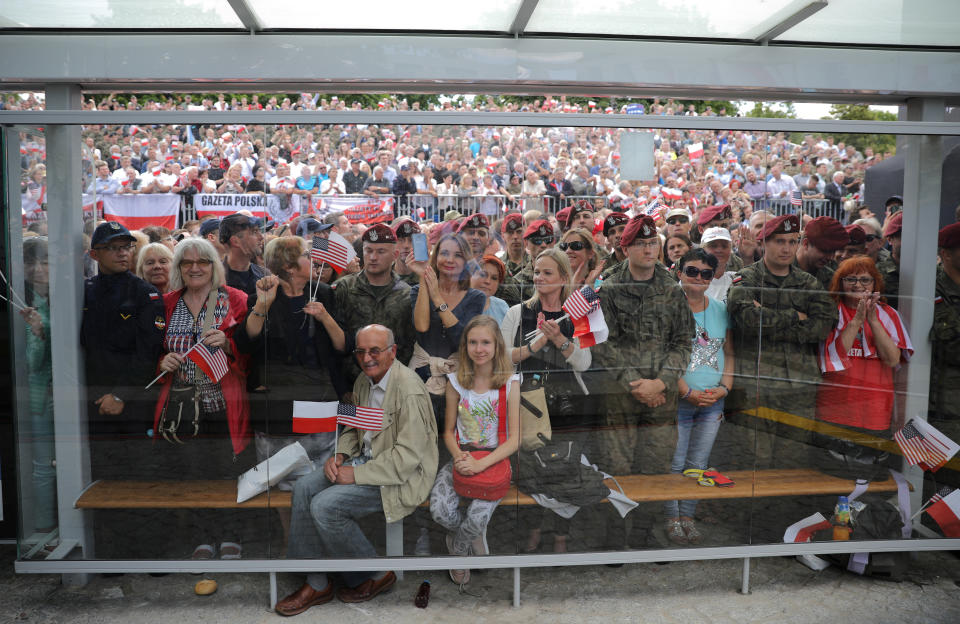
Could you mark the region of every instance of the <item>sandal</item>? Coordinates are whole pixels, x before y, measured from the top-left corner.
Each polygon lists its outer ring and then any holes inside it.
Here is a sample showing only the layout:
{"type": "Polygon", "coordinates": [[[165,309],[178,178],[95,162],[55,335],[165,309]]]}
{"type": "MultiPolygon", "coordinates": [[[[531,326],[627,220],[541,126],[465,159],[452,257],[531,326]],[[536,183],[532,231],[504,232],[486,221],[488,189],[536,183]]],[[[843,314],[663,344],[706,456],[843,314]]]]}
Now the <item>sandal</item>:
{"type": "Polygon", "coordinates": [[[715,480],[706,475],[707,471],[699,469],[687,469],[683,471],[683,475],[687,477],[696,478],[699,485],[709,487],[715,485],[715,480]]]}
{"type": "Polygon", "coordinates": [[[689,542],[679,518],[673,518],[665,521],[664,528],[668,540],[676,544],[683,545],[687,545],[689,542]]]}
{"type": "Polygon", "coordinates": [[[696,527],[692,519],[686,518],[688,519],[681,519],[679,523],[686,536],[688,543],[693,544],[697,544],[701,543],[703,536],[696,527]]]}
{"type": "Polygon", "coordinates": [[[220,560],[237,560],[241,559],[242,553],[242,547],[240,544],[233,542],[224,542],[220,544],[220,560]]]}
{"type": "Polygon", "coordinates": [[[209,560],[214,558],[214,547],[209,544],[201,544],[195,548],[190,558],[193,560],[209,560]]]}
{"type": "Polygon", "coordinates": [[[703,472],[703,478],[709,479],[718,487],[733,487],[736,483],[731,479],[721,474],[715,468],[711,468],[703,472]]]}

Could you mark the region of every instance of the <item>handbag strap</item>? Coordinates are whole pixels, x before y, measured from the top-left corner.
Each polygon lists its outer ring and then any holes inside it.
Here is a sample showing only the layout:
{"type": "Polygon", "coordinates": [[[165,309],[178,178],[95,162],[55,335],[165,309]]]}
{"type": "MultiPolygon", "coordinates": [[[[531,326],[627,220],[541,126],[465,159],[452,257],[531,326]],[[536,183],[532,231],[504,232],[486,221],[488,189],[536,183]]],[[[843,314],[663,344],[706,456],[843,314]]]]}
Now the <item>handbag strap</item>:
{"type": "Polygon", "coordinates": [[[499,388],[498,418],[498,444],[501,445],[505,443],[507,435],[507,415],[506,417],[507,409],[507,395],[506,388],[509,381],[499,388]]]}

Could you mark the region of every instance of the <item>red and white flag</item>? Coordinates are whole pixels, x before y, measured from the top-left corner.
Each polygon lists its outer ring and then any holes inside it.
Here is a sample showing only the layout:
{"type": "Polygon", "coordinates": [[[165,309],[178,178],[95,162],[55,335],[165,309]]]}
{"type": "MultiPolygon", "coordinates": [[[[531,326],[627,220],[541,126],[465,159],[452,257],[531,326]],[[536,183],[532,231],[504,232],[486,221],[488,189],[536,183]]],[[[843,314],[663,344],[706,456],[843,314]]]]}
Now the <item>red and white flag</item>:
{"type": "Polygon", "coordinates": [[[663,198],[670,201],[680,199],[682,198],[682,192],[681,190],[668,187],[661,187],[660,191],[663,198]]]}
{"type": "Polygon", "coordinates": [[[594,289],[589,286],[584,286],[568,297],[562,308],[568,315],[571,320],[575,320],[588,314],[599,305],[600,301],[598,296],[594,289]]]}
{"type": "Polygon", "coordinates": [[[294,401],[292,429],[293,433],[304,434],[316,433],[335,432],[337,426],[338,402],[320,402],[294,401]]]}
{"type": "Polygon", "coordinates": [[[357,406],[339,403],[337,409],[337,420],[339,424],[365,430],[375,431],[379,431],[383,428],[384,409],[377,408],[357,406]]]}
{"type": "Polygon", "coordinates": [[[601,307],[596,305],[591,312],[584,316],[573,320],[574,330],[573,337],[579,338],[579,344],[580,348],[587,348],[605,342],[609,336],[609,332],[601,307]]]}
{"type": "Polygon", "coordinates": [[[960,488],[943,497],[931,505],[926,511],[937,523],[940,527],[944,535],[948,537],[960,537],[960,488]]]}
{"type": "Polygon", "coordinates": [[[352,245],[336,232],[330,231],[328,239],[320,236],[314,236],[310,254],[312,261],[329,264],[339,273],[343,272],[346,266],[356,257],[356,253],[352,245]]]}
{"type": "Polygon", "coordinates": [[[925,470],[935,472],[954,456],[960,448],[960,446],[924,420],[917,418],[912,418],[903,428],[894,433],[894,439],[902,451],[904,456],[911,465],[918,465],[925,470]]]}
{"type": "Polygon", "coordinates": [[[225,352],[220,348],[215,348],[211,351],[205,344],[200,343],[186,355],[214,382],[219,382],[229,371],[229,365],[225,352]]]}
{"type": "Polygon", "coordinates": [[[818,512],[788,527],[784,533],[784,543],[804,543],[810,541],[814,533],[823,530],[831,528],[831,523],[819,512],[818,512]]]}
{"type": "Polygon", "coordinates": [[[689,144],[687,147],[688,155],[691,160],[697,159],[701,159],[704,154],[703,142],[697,142],[699,143],[689,144]]]}
{"type": "Polygon", "coordinates": [[[138,230],[151,225],[162,226],[171,230],[176,229],[180,205],[180,196],[176,194],[121,195],[112,194],[101,196],[103,204],[103,216],[105,220],[118,222],[122,224],[129,230],[138,230]]]}

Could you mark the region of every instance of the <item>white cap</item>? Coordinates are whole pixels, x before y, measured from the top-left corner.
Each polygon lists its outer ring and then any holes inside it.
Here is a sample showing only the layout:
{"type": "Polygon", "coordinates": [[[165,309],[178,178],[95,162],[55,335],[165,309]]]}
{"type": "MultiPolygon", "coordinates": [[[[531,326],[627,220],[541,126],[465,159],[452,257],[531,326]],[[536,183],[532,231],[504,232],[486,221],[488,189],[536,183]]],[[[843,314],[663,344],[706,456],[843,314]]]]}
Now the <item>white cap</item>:
{"type": "Polygon", "coordinates": [[[690,212],[685,208],[673,208],[666,215],[665,219],[669,220],[671,218],[675,216],[685,216],[689,220],[692,218],[690,212]]]}
{"type": "Polygon", "coordinates": [[[729,231],[723,227],[711,227],[704,231],[701,237],[701,246],[705,246],[710,242],[717,240],[724,240],[732,243],[732,238],[729,231]]]}

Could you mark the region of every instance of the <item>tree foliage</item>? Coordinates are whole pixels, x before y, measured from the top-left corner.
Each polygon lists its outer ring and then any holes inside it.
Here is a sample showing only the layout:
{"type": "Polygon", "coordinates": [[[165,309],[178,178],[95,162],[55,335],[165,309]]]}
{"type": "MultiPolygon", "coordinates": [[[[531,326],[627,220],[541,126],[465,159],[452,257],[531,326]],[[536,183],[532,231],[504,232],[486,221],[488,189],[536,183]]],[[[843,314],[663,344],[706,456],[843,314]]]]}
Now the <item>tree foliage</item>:
{"type": "MultiPolygon", "coordinates": [[[[854,145],[861,152],[867,148],[872,148],[875,153],[879,154],[892,153],[896,152],[896,135],[876,133],[870,134],[843,134],[833,134],[836,141],[854,145]]],[[[831,107],[829,118],[847,120],[888,121],[897,121],[897,115],[889,112],[872,109],[867,105],[859,104],[836,104],[831,107]]]]}

